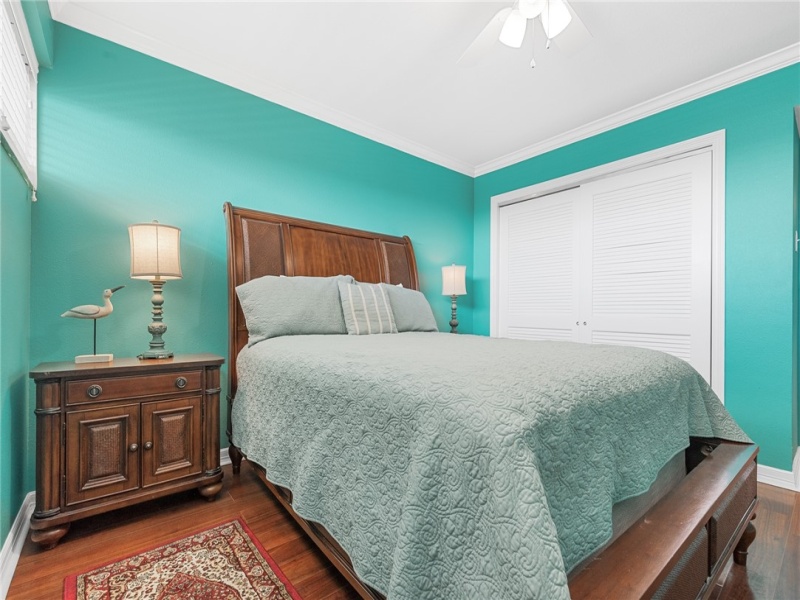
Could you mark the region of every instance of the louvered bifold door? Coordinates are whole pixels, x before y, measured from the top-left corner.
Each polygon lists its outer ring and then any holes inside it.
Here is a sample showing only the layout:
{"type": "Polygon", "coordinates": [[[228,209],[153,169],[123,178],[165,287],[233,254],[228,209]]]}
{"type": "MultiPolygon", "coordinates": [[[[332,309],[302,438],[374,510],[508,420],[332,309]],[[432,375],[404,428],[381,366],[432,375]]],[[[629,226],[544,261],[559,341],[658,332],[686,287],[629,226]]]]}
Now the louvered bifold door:
{"type": "Polygon", "coordinates": [[[711,154],[703,153],[591,183],[581,187],[587,203],[583,218],[588,220],[583,247],[584,283],[590,291],[581,295],[579,340],[593,343],[633,345],[664,351],[688,361],[710,382],[711,364],[711,154]]]}
{"type": "Polygon", "coordinates": [[[576,224],[580,201],[580,189],[575,189],[503,207],[499,211],[499,293],[498,332],[501,337],[525,339],[574,341],[577,334],[580,238],[576,224]]]}

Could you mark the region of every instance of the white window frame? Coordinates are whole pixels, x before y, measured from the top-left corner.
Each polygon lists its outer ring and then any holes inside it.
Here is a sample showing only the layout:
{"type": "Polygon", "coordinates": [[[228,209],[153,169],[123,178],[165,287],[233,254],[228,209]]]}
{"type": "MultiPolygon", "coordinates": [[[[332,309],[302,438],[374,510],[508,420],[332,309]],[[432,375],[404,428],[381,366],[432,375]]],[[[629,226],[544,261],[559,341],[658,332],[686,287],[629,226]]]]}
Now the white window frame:
{"type": "Polygon", "coordinates": [[[626,171],[638,169],[709,148],[712,156],[712,201],[711,296],[711,386],[724,404],[725,291],[725,130],[720,130],[712,133],[582,171],[494,196],[490,200],[490,335],[497,338],[499,330],[499,249],[500,207],[550,194],[626,171]]]}
{"type": "MultiPolygon", "coordinates": [[[[17,163],[32,189],[35,190],[37,185],[37,135],[38,109],[37,104],[38,74],[39,66],[25,18],[20,0],[0,0],[0,18],[10,20],[14,34],[14,40],[9,45],[8,40],[2,40],[3,51],[8,51],[9,47],[17,53],[17,57],[22,57],[30,74],[26,93],[32,118],[28,124],[29,129],[22,137],[17,130],[0,128],[3,143],[9,150],[13,158],[17,163]]],[[[5,98],[0,98],[0,113],[4,113],[5,98]]]]}

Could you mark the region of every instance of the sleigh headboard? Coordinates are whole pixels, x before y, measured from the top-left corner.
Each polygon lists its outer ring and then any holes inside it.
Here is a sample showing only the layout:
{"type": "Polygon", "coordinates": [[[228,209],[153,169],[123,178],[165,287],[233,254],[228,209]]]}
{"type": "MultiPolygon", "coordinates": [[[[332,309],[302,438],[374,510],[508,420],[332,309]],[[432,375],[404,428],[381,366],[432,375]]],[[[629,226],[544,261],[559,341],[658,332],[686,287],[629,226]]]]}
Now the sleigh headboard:
{"type": "Polygon", "coordinates": [[[414,253],[410,239],[288,217],[233,206],[226,202],[223,207],[227,228],[227,246],[229,318],[229,396],[233,397],[237,387],[236,358],[249,339],[246,324],[235,290],[236,286],[255,278],[267,275],[331,276],[346,273],[363,282],[401,284],[406,288],[419,289],[418,275],[414,253]]]}

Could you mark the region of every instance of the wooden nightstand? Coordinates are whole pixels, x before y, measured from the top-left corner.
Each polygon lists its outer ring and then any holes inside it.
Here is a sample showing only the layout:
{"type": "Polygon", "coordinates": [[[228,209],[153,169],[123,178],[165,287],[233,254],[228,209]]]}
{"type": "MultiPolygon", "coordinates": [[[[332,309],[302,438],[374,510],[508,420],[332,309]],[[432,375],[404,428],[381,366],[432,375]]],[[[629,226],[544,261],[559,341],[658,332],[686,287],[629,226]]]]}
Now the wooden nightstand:
{"type": "Polygon", "coordinates": [[[156,360],[118,359],[110,363],[76,364],[69,362],[42,363],[30,372],[36,383],[37,455],[36,472],[36,506],[31,521],[31,539],[45,548],[53,548],[68,530],[71,521],[195,487],[209,500],[213,500],[221,488],[219,425],[220,366],[225,359],[211,354],[196,354],[156,360]]]}

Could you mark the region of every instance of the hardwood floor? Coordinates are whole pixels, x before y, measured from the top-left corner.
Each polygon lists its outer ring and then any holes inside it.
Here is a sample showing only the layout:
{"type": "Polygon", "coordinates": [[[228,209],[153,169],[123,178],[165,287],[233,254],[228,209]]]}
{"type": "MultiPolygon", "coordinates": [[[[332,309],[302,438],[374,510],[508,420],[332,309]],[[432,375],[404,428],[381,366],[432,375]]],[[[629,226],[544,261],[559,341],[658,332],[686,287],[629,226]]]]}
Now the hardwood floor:
{"type": "Polygon", "coordinates": [[[342,600],[356,597],[349,585],[327,562],[324,557],[270,495],[246,461],[239,476],[232,476],[230,465],[224,468],[223,488],[214,502],[207,502],[194,490],[74,522],[70,530],[54,550],[42,551],[28,539],[25,543],[8,595],[8,600],[58,600],[62,598],[64,578],[68,575],[162,544],[225,521],[241,516],[304,600],[342,600]]]}
{"type": "Polygon", "coordinates": [[[756,520],[757,536],[750,549],[746,568],[734,564],[716,600],[800,600],[800,494],[772,486],[758,484],[759,503],[756,520]]]}
{"type": "MultiPolygon", "coordinates": [[[[233,477],[229,466],[225,467],[224,487],[215,502],[206,502],[194,491],[188,492],[73,523],[70,531],[53,551],[42,551],[27,539],[9,591],[8,600],[59,600],[62,596],[63,579],[68,575],[169,541],[238,516],[242,517],[305,600],[339,600],[357,597],[345,581],[328,564],[323,557],[266,491],[257,476],[245,461],[240,476],[233,477]]],[[[715,600],[800,600],[800,494],[759,484],[760,505],[756,522],[758,534],[751,548],[747,568],[732,566],[723,586],[714,593],[715,600]]]]}

